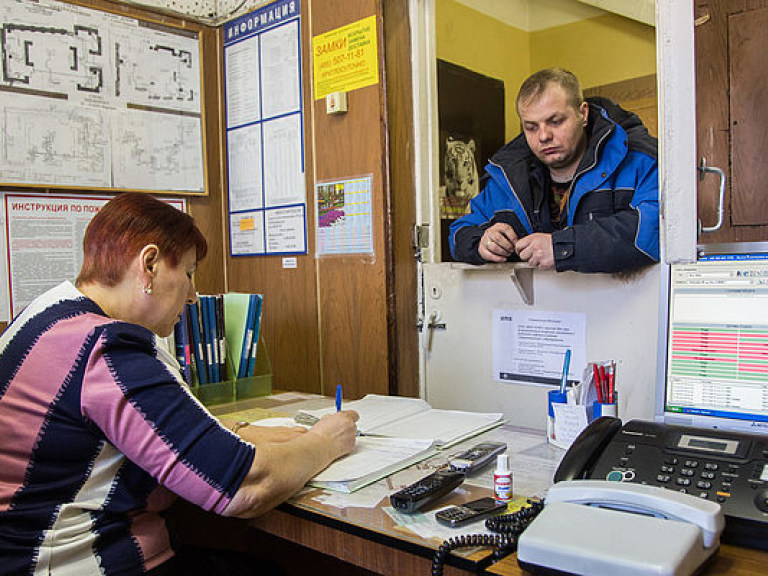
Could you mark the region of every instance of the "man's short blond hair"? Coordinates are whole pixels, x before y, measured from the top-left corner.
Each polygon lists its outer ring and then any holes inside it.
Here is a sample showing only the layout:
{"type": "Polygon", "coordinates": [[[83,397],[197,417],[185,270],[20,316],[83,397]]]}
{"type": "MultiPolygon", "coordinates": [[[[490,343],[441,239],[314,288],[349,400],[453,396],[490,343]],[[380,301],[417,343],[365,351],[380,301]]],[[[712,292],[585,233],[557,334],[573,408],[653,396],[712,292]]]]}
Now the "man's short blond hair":
{"type": "Polygon", "coordinates": [[[516,100],[516,107],[519,112],[521,102],[525,105],[533,101],[537,100],[550,84],[557,84],[565,91],[568,104],[578,111],[583,99],[583,94],[580,82],[574,74],[567,70],[555,67],[541,70],[528,77],[523,83],[520,88],[516,100]]]}

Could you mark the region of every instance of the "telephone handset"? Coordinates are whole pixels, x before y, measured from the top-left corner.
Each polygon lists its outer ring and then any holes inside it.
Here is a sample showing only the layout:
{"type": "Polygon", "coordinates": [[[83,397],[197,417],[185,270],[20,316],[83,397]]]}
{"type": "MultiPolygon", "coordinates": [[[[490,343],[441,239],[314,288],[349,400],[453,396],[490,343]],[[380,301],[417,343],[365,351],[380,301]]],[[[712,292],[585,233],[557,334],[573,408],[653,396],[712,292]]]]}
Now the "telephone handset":
{"type": "Polygon", "coordinates": [[[563,458],[554,476],[555,483],[573,479],[597,479],[619,484],[635,483],[665,488],[669,491],[684,492],[702,500],[719,504],[725,515],[726,523],[722,541],[768,550],[768,437],[761,435],[634,420],[622,425],[619,419],[604,417],[596,420],[579,435],[563,458]]]}
{"type": "Polygon", "coordinates": [[[563,458],[553,478],[555,483],[567,480],[589,478],[597,460],[611,440],[622,427],[622,421],[617,418],[605,416],[596,419],[585,428],[574,441],[570,448],[563,458]]]}
{"type": "Polygon", "coordinates": [[[693,575],[719,547],[719,538],[724,526],[723,511],[716,503],[655,486],[594,480],[570,480],[555,484],[548,491],[543,510],[519,538],[517,558],[522,568],[533,573],[563,573],[596,575],[631,574],[636,576],[653,575],[693,575]]]}

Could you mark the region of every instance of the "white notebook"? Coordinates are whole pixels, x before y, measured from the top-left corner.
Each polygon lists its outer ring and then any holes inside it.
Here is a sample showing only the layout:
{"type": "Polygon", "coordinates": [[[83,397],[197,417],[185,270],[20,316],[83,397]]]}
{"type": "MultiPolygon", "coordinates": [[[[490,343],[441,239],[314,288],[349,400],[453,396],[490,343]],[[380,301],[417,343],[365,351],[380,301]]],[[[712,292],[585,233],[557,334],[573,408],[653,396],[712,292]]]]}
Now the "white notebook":
{"type": "MultiPolygon", "coordinates": [[[[370,394],[359,400],[346,403],[341,408],[357,411],[360,416],[357,425],[360,435],[416,439],[428,439],[435,443],[438,448],[448,447],[503,423],[503,413],[482,413],[452,410],[433,409],[425,400],[414,398],[370,394]]],[[[295,418],[298,423],[311,424],[324,415],[336,411],[335,406],[323,409],[300,411],[295,418]]]]}
{"type": "Polygon", "coordinates": [[[430,440],[377,437],[358,437],[354,450],[336,461],[309,481],[309,485],[346,493],[352,492],[435,454],[435,450],[430,440]]]}

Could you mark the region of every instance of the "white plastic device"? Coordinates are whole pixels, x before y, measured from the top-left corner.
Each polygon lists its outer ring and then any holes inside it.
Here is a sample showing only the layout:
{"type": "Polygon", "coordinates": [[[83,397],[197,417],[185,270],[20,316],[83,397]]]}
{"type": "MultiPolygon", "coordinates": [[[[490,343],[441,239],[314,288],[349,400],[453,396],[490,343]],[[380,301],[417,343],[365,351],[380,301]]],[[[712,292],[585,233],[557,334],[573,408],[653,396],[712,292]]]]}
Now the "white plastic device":
{"type": "Polygon", "coordinates": [[[604,576],[687,576],[695,573],[708,558],[717,551],[724,524],[722,508],[714,502],[660,487],[631,483],[596,480],[573,480],[556,483],[548,490],[544,509],[520,536],[517,557],[521,566],[538,574],[565,572],[583,575],[604,576]]]}

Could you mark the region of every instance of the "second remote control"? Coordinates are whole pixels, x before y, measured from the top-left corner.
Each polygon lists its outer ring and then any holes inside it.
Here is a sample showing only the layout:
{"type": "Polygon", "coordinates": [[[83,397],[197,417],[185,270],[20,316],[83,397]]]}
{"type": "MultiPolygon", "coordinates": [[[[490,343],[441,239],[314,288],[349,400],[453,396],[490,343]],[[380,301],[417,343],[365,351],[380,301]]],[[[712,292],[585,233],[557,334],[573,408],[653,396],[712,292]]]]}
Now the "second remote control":
{"type": "Polygon", "coordinates": [[[449,470],[439,470],[431,474],[391,495],[390,500],[392,506],[400,512],[413,513],[450,492],[461,484],[466,476],[462,473],[449,470]]]}

